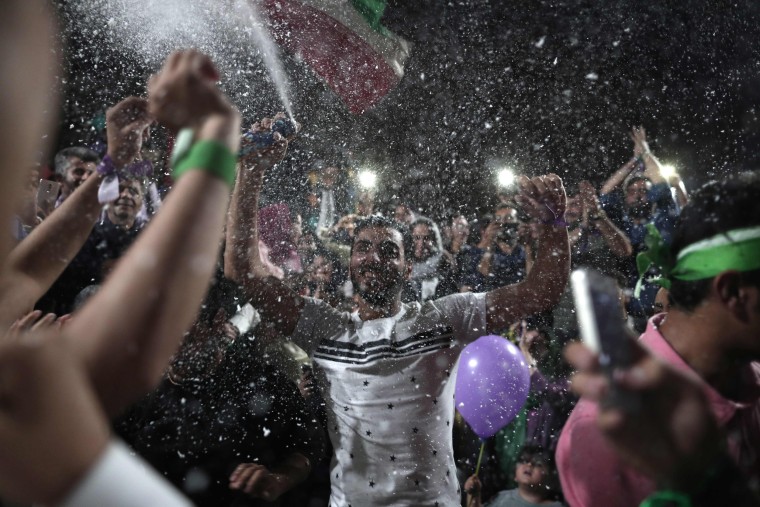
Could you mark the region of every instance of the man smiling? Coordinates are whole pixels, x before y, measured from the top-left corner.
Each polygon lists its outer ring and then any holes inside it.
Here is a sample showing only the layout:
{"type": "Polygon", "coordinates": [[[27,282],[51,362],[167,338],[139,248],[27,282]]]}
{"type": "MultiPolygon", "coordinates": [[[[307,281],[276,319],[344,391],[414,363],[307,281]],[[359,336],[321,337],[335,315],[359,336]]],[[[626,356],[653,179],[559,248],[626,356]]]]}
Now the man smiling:
{"type": "MultiPolygon", "coordinates": [[[[491,331],[503,329],[519,318],[551,307],[558,299],[567,281],[569,260],[568,240],[564,222],[565,191],[557,175],[521,180],[520,204],[528,214],[542,222],[541,249],[535,266],[524,282],[481,294],[457,294],[421,303],[402,303],[402,287],[412,274],[412,239],[407,228],[393,220],[375,215],[357,223],[350,259],[351,279],[356,293],[358,310],[354,313],[340,312],[321,301],[296,295],[262,268],[258,252],[257,209],[264,171],[271,166],[259,160],[248,160],[239,175],[232,201],[225,254],[226,275],[242,285],[265,323],[292,339],[312,356],[327,405],[329,434],[334,450],[331,467],[331,506],[458,505],[460,492],[456,477],[451,435],[454,412],[454,370],[462,346],[491,331]]],[[[270,156],[282,157],[286,144],[283,139],[270,156]]]]}
{"type": "Polygon", "coordinates": [[[109,221],[113,224],[130,230],[134,227],[138,213],[142,206],[144,194],[144,188],[142,182],[138,179],[131,179],[121,178],[119,182],[119,197],[105,209],[109,221]]]}

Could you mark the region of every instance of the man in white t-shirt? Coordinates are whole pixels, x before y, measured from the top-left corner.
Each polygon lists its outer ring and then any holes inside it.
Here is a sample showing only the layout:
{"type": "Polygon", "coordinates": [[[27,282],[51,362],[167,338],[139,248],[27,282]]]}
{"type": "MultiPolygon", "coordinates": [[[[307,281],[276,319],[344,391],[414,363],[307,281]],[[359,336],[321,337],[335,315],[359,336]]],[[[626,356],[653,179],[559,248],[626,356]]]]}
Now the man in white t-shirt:
{"type": "Polygon", "coordinates": [[[323,301],[297,296],[258,264],[257,220],[258,198],[267,164],[252,158],[244,162],[247,170],[240,170],[232,201],[225,256],[226,275],[243,285],[266,325],[274,326],[308,352],[316,364],[327,405],[330,438],[334,449],[331,468],[331,507],[361,507],[395,505],[458,506],[461,496],[455,473],[451,433],[454,413],[454,370],[461,348],[478,337],[504,328],[521,317],[553,307],[567,283],[569,260],[568,238],[563,218],[566,198],[560,178],[555,175],[521,180],[518,202],[530,217],[543,223],[538,258],[524,282],[482,294],[457,294],[424,303],[401,303],[402,284],[410,277],[412,263],[407,257],[412,241],[407,228],[390,219],[373,215],[357,225],[350,260],[351,280],[358,298],[358,312],[339,312],[323,301]]]}

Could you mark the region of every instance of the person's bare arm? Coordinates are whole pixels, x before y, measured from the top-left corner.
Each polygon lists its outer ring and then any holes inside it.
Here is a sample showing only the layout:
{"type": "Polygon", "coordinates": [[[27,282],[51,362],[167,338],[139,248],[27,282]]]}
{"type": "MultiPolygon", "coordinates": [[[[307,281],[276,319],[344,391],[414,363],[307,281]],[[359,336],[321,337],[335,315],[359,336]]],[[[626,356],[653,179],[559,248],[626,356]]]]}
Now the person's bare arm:
{"type": "Polygon", "coordinates": [[[683,208],[689,201],[689,196],[684,183],[680,176],[677,174],[675,174],[669,178],[669,184],[675,191],[675,198],[679,208],[683,208]]]}
{"type": "Polygon", "coordinates": [[[659,162],[651,153],[646,138],[646,132],[643,126],[633,128],[629,136],[634,144],[633,157],[607,179],[603,184],[600,191],[600,195],[606,195],[616,190],[631,173],[634,169],[638,160],[643,160],[647,171],[646,176],[650,177],[654,176],[653,184],[663,181],[660,175],[659,168],[660,170],[659,162]]]}
{"type": "MultiPolygon", "coordinates": [[[[253,154],[242,161],[232,198],[228,217],[224,265],[225,275],[242,286],[246,295],[265,321],[273,325],[285,336],[291,335],[295,329],[303,306],[303,299],[289,288],[280,280],[271,275],[260,259],[258,225],[259,197],[263,187],[264,173],[284,156],[288,141],[280,138],[272,147],[262,152],[253,154]]],[[[270,120],[266,119],[261,124],[268,125],[270,120]]]]}
{"type": "Polygon", "coordinates": [[[646,132],[643,126],[633,129],[631,137],[640,151],[645,167],[644,174],[653,184],[666,183],[665,179],[662,175],[662,166],[661,164],[651,151],[646,138],[646,132]]]}
{"type": "Polygon", "coordinates": [[[0,278],[0,328],[6,329],[13,321],[32,309],[36,302],[47,291],[76,255],[85,242],[98,218],[101,208],[96,196],[101,179],[99,175],[93,174],[58,208],[11,251],[3,267],[3,272],[0,278]]]}
{"type": "MultiPolygon", "coordinates": [[[[194,320],[217,260],[229,189],[224,181],[206,171],[196,170],[185,173],[175,185],[160,211],[120,262],[105,284],[70,322],[67,331],[72,347],[84,360],[106,413],[112,416],[152,388],[162,375],[183,334],[194,320]]],[[[151,110],[160,122],[173,128],[194,127],[196,140],[212,140],[224,145],[236,154],[239,141],[240,115],[226,100],[216,86],[217,74],[210,59],[195,51],[183,51],[170,55],[160,75],[152,79],[149,88],[151,110]]]]}
{"type": "Polygon", "coordinates": [[[24,184],[28,179],[28,169],[36,163],[35,154],[48,150],[45,134],[55,131],[57,115],[49,112],[58,110],[58,95],[53,92],[55,76],[58,71],[60,51],[51,50],[50,44],[56,40],[53,20],[48,3],[40,0],[3,0],[3,18],[0,22],[0,75],[4,76],[0,94],[0,151],[3,155],[0,161],[0,176],[2,180],[0,187],[0,221],[4,228],[0,238],[0,262],[4,261],[15,243],[9,231],[9,225],[18,206],[24,184]],[[18,62],[36,62],[20,72],[18,62]]]}
{"type": "Polygon", "coordinates": [[[584,209],[590,224],[594,226],[600,233],[607,246],[614,255],[621,258],[628,257],[633,254],[633,249],[629,238],[618,228],[612,222],[603,210],[602,210],[597,198],[595,188],[587,181],[582,181],[579,186],[584,209]]]}
{"type": "Polygon", "coordinates": [[[609,194],[615,191],[631,173],[635,167],[637,159],[633,158],[628,161],[611,175],[602,185],[600,193],[603,195],[609,194]]]}
{"type": "MultiPolygon", "coordinates": [[[[4,328],[33,307],[37,301],[52,285],[83,246],[99,216],[101,208],[98,198],[98,188],[103,178],[98,173],[94,173],[58,208],[12,251],[5,263],[0,285],[0,328],[4,328]]],[[[129,97],[108,110],[107,115],[109,154],[118,169],[133,162],[139,153],[143,131],[153,121],[147,110],[148,106],[146,99],[129,97]]]]}
{"type": "Polygon", "coordinates": [[[568,236],[566,226],[561,222],[564,217],[566,197],[562,182],[558,176],[553,174],[531,179],[523,177],[520,181],[521,192],[515,199],[529,216],[543,222],[539,235],[537,257],[531,270],[524,281],[488,292],[486,296],[487,320],[488,331],[496,331],[505,328],[521,317],[539,313],[550,308],[558,302],[566,286],[569,274],[570,257],[568,236]]]}

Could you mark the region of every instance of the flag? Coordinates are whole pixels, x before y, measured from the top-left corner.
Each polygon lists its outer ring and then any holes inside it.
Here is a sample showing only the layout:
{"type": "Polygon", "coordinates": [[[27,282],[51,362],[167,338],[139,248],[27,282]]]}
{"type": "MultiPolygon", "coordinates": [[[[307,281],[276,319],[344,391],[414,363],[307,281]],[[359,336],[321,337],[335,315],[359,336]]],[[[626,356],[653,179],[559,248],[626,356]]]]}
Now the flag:
{"type": "Polygon", "coordinates": [[[393,89],[403,76],[404,63],[409,54],[409,44],[382,26],[380,22],[385,6],[385,0],[261,0],[261,9],[270,22],[270,33],[275,41],[311,67],[346,104],[353,113],[360,114],[373,106],[393,89]]]}

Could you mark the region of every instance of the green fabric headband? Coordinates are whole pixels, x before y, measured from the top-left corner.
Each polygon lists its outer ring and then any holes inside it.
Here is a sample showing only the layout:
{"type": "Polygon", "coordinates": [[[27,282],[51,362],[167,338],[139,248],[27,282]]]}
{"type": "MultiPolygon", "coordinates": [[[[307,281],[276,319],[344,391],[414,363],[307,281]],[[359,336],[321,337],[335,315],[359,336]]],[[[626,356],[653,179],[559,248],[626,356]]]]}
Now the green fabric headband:
{"type": "Polygon", "coordinates": [[[691,244],[680,251],[673,261],[668,248],[659,232],[653,224],[647,224],[647,234],[644,241],[648,250],[637,255],[637,268],[640,276],[634,294],[639,297],[645,274],[654,265],[661,269],[661,277],[647,280],[668,289],[672,279],[691,281],[711,278],[722,272],[729,271],[747,272],[760,269],[760,227],[756,227],[737,229],[691,244]]]}

